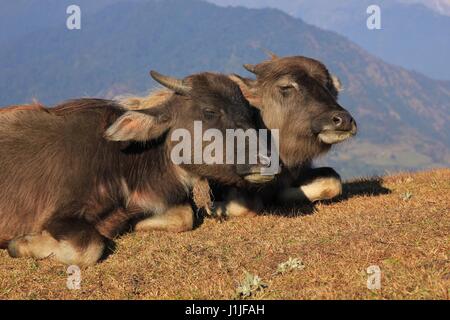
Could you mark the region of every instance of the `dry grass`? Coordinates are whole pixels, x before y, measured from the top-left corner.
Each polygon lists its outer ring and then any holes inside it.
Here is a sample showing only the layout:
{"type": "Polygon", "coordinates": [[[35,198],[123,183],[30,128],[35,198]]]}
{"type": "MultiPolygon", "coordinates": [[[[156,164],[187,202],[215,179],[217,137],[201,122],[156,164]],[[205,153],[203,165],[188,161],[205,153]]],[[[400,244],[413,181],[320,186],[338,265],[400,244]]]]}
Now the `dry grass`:
{"type": "Polygon", "coordinates": [[[335,203],[319,204],[313,208],[289,209],[293,216],[281,216],[271,215],[231,220],[221,223],[209,219],[195,231],[183,234],[153,233],[127,235],[118,240],[115,252],[101,264],[82,270],[81,290],[67,290],[66,285],[66,268],[51,261],[36,261],[25,259],[10,259],[5,251],[0,251],[0,299],[227,299],[236,297],[236,290],[246,271],[259,276],[268,286],[253,297],[265,299],[449,299],[450,281],[450,169],[442,169],[422,173],[397,175],[381,180],[368,180],[346,184],[344,197],[335,203]],[[367,277],[366,270],[370,265],[379,265],[382,271],[381,290],[371,291],[366,288],[367,277]],[[291,257],[300,259],[305,267],[277,274],[277,266],[291,257]],[[301,216],[301,211],[314,213],[301,216]]]}

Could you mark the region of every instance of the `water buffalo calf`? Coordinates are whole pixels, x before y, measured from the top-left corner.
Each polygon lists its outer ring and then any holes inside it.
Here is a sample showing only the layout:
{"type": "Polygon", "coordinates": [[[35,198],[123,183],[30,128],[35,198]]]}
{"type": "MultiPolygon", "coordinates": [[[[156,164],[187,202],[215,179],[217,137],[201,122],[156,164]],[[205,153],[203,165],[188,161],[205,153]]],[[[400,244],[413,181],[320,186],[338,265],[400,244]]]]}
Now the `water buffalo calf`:
{"type": "Polygon", "coordinates": [[[28,256],[38,258],[53,256],[58,260],[67,264],[88,265],[95,263],[103,255],[106,239],[111,239],[118,235],[133,217],[147,215],[151,217],[136,225],[137,230],[163,230],[179,232],[193,229],[194,214],[190,202],[190,190],[197,179],[206,178],[228,185],[239,185],[244,183],[246,175],[254,176],[254,166],[244,166],[248,172],[236,165],[174,165],[169,155],[175,143],[167,137],[176,129],[182,128],[192,131],[194,119],[202,121],[204,130],[214,128],[224,133],[227,128],[256,128],[254,113],[237,85],[225,76],[207,73],[195,75],[182,80],[167,77],[154,72],[151,76],[175,93],[161,105],[147,110],[130,111],[113,101],[94,99],[73,100],[52,108],[38,106],[13,108],[0,112],[0,240],[13,257],[28,256]]]}
{"type": "Polygon", "coordinates": [[[256,79],[251,79],[234,76],[230,77],[238,83],[249,101],[260,110],[263,123],[270,129],[278,129],[280,136],[280,157],[284,165],[284,171],[278,180],[276,197],[278,201],[285,202],[303,200],[315,201],[334,198],[340,194],[342,190],[341,180],[338,173],[331,168],[312,168],[312,161],[322,154],[327,153],[334,144],[342,142],[355,135],[357,131],[356,123],[351,114],[338,103],[338,93],[341,89],[341,84],[337,77],[331,74],[323,63],[314,59],[300,56],[280,57],[272,54],[271,59],[255,65],[243,65],[246,69],[256,75],[256,79]]]}

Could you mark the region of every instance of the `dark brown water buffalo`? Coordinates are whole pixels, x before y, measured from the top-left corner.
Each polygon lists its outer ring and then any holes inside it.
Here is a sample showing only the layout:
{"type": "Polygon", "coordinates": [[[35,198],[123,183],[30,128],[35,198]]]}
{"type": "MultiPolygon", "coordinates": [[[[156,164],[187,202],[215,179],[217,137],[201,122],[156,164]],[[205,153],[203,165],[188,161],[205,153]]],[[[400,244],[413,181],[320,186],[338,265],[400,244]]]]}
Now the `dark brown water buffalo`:
{"type": "Polygon", "coordinates": [[[175,143],[168,138],[173,131],[181,128],[192,132],[194,119],[202,121],[203,129],[213,128],[222,132],[230,128],[256,128],[255,113],[244,98],[238,86],[226,76],[207,73],[199,74],[180,80],[152,73],[155,79],[175,93],[164,103],[152,109],[133,111],[126,110],[117,102],[95,99],[83,99],[70,101],[49,109],[40,106],[14,107],[0,112],[0,240],[13,257],[28,256],[38,258],[53,256],[58,260],[67,264],[90,265],[98,261],[104,251],[105,240],[113,238],[127,226],[130,219],[137,216],[146,215],[151,217],[135,225],[137,230],[164,230],[180,232],[192,229],[194,218],[190,200],[190,193],[193,185],[198,179],[207,178],[228,185],[242,185],[247,175],[255,179],[254,169],[260,169],[260,165],[175,165],[169,155],[175,143]]]}

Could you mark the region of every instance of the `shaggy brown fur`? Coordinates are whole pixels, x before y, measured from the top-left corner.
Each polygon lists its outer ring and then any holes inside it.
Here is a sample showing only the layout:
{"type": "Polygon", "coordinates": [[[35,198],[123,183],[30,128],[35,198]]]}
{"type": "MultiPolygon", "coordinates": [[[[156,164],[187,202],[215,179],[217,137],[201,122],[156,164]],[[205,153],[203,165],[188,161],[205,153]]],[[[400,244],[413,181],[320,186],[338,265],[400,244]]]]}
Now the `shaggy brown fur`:
{"type": "Polygon", "coordinates": [[[198,179],[198,180],[194,185],[192,189],[192,192],[193,200],[195,204],[198,208],[202,208],[206,211],[208,215],[211,215],[212,208],[211,189],[209,185],[209,182],[205,179],[198,179]]]}
{"type": "Polygon", "coordinates": [[[173,93],[173,92],[164,88],[159,88],[161,89],[154,90],[148,95],[144,97],[132,96],[122,96],[117,98],[118,101],[129,109],[132,110],[137,110],[148,109],[160,105],[166,101],[173,93]]]}
{"type": "Polygon", "coordinates": [[[9,241],[8,250],[12,257],[25,256],[41,258],[53,255],[61,262],[82,265],[91,264],[99,259],[103,251],[105,238],[113,238],[126,228],[130,219],[144,214],[154,217],[145,224],[158,230],[185,231],[193,228],[193,214],[190,204],[190,194],[192,187],[199,178],[208,178],[223,184],[244,185],[243,172],[237,173],[237,165],[174,165],[169,157],[173,142],[166,138],[174,130],[182,128],[192,131],[194,119],[202,121],[204,130],[212,127],[224,131],[231,126],[244,129],[257,127],[253,112],[236,84],[224,76],[212,74],[198,74],[183,80],[191,87],[188,94],[174,94],[160,106],[151,109],[136,111],[127,111],[121,105],[111,101],[96,99],[73,100],[49,109],[38,105],[14,107],[0,113],[0,199],[0,241],[3,247],[9,241]],[[213,118],[210,114],[222,115],[213,118]]]}
{"type": "MultiPolygon", "coordinates": [[[[314,130],[314,122],[318,122],[317,126],[323,126],[331,123],[333,114],[341,112],[346,113],[344,109],[338,105],[336,101],[340,87],[339,81],[329,73],[326,67],[319,61],[304,57],[288,57],[284,58],[275,58],[255,66],[245,65],[257,74],[257,80],[246,79],[235,75],[229,75],[229,78],[238,84],[246,99],[254,106],[261,110],[263,122],[269,129],[280,129],[280,156],[286,166],[296,168],[306,165],[319,155],[329,150],[331,145],[320,141],[317,137],[318,132],[314,130]]],[[[124,97],[119,101],[128,108],[134,110],[154,108],[173,94],[165,89],[153,91],[150,95],[143,97],[124,97]]]]}
{"type": "MultiPolygon", "coordinates": [[[[246,98],[252,105],[259,109],[264,125],[270,129],[278,129],[280,134],[280,157],[284,165],[282,176],[278,181],[277,188],[285,188],[290,200],[294,194],[298,200],[307,199],[313,201],[332,198],[340,194],[341,190],[339,175],[331,168],[310,169],[312,161],[320,155],[329,151],[333,143],[323,141],[318,137],[325,131],[331,135],[331,139],[340,142],[344,138],[335,138],[345,132],[344,137],[349,137],[356,133],[356,125],[350,114],[337,103],[338,91],[342,88],[339,80],[328,71],[324,64],[316,60],[301,56],[279,58],[271,54],[272,59],[256,65],[244,65],[248,70],[256,74],[256,80],[241,77],[237,75],[230,75],[229,78],[238,84],[246,98]],[[311,176],[328,179],[317,181],[317,187],[313,181],[307,182],[311,185],[304,190],[315,190],[309,195],[304,193],[299,186],[300,180],[311,176]],[[344,119],[339,126],[334,121],[336,116],[344,119]],[[328,192],[319,192],[321,187],[327,188],[328,192]],[[324,196],[317,198],[317,193],[324,196]],[[329,182],[325,187],[324,180],[329,182]]],[[[166,90],[158,90],[145,97],[130,97],[120,100],[123,104],[132,109],[151,108],[159,104],[162,100],[170,98],[171,93],[166,90]]],[[[279,199],[287,199],[282,191],[279,199]]]]}

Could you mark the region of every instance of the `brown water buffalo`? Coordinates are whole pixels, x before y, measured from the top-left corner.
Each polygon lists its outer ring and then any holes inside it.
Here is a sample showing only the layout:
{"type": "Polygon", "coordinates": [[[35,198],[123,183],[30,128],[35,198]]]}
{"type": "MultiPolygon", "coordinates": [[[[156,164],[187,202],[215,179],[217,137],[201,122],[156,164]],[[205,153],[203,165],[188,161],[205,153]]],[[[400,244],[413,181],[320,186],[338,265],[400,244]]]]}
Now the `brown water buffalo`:
{"type": "Polygon", "coordinates": [[[36,258],[54,257],[59,261],[69,264],[88,265],[95,263],[103,255],[106,239],[112,239],[127,227],[130,219],[142,215],[151,217],[136,224],[136,230],[163,230],[179,232],[193,229],[194,215],[190,202],[192,185],[199,179],[206,178],[227,185],[242,185],[249,174],[255,179],[254,169],[261,169],[259,165],[175,165],[169,155],[175,143],[168,138],[173,131],[180,128],[192,131],[194,119],[202,121],[203,129],[213,128],[222,132],[229,128],[256,128],[255,113],[244,98],[238,86],[226,76],[207,73],[193,75],[182,80],[166,77],[153,71],[152,77],[175,93],[162,104],[150,109],[135,111],[126,110],[116,102],[97,99],[84,99],[69,101],[53,108],[37,106],[8,108],[0,113],[0,241],[13,257],[29,256],[36,258]]]}
{"type": "Polygon", "coordinates": [[[278,200],[287,201],[307,199],[311,201],[330,199],[339,195],[342,189],[339,175],[331,168],[311,168],[312,161],[318,156],[327,152],[332,145],[346,140],[356,134],[357,128],[356,123],[348,111],[339,105],[337,100],[341,85],[339,80],[331,74],[321,62],[310,58],[298,56],[280,58],[272,54],[272,59],[256,65],[243,65],[246,69],[256,75],[256,80],[239,77],[237,75],[230,77],[238,83],[249,101],[260,110],[264,124],[270,129],[278,129],[280,134],[280,157],[285,167],[283,177],[279,178],[278,185],[283,190],[277,194],[278,200]]]}

